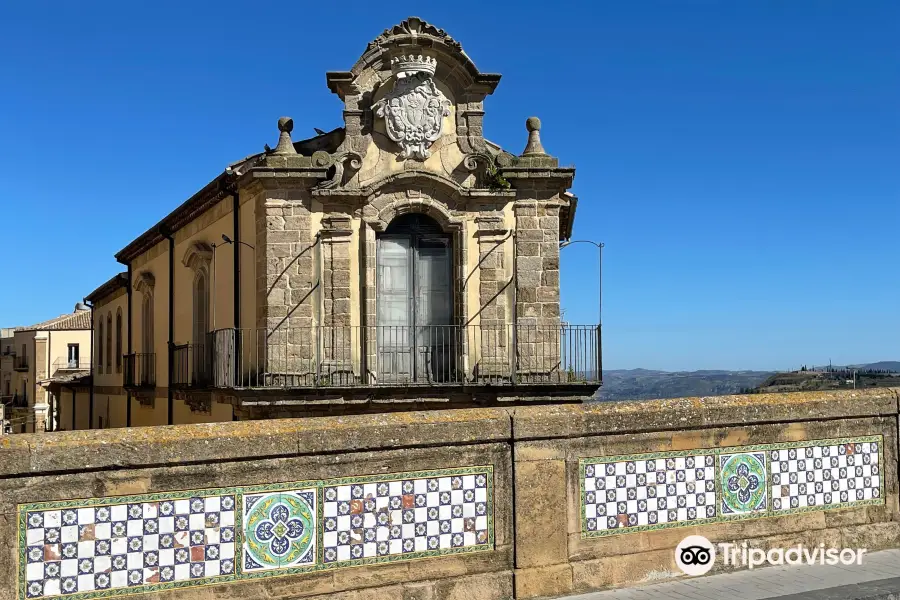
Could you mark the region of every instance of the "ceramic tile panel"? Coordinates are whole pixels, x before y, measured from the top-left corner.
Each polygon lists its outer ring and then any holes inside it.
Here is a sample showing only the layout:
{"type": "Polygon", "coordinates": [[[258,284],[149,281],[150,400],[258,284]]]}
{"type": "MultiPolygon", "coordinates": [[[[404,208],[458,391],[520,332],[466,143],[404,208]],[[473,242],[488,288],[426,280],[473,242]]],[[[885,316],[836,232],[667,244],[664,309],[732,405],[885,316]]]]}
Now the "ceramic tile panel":
{"type": "Polygon", "coordinates": [[[716,495],[714,455],[701,453],[658,453],[658,454],[615,457],[582,463],[582,471],[584,531],[597,534],[620,533],[688,524],[716,517],[716,495]]]}
{"type": "Polygon", "coordinates": [[[20,598],[62,597],[78,599],[130,593],[231,580],[235,577],[236,522],[235,517],[236,491],[219,491],[215,493],[199,491],[180,494],[162,494],[124,498],[50,503],[20,507],[20,540],[24,545],[24,556],[20,557],[20,598]]]}
{"type": "Polygon", "coordinates": [[[492,466],[481,466],[415,472],[119,497],[19,505],[19,599],[44,598],[93,599],[339,568],[356,565],[494,549],[492,466]]]}
{"type": "Polygon", "coordinates": [[[324,488],[323,536],[324,562],[342,565],[426,556],[433,554],[452,553],[487,547],[493,541],[490,522],[491,500],[488,490],[491,485],[491,472],[483,471],[454,475],[400,478],[361,478],[336,481],[324,488]]]}
{"type": "Polygon", "coordinates": [[[851,440],[792,447],[770,451],[772,508],[775,512],[824,508],[857,504],[863,502],[879,502],[882,497],[881,440],[872,438],[862,441],[851,440]]]}
{"type": "Polygon", "coordinates": [[[787,513],[884,503],[882,436],[864,437],[616,456],[581,459],[579,464],[582,536],[587,537],[621,534],[712,522],[763,517],[787,513]]]}

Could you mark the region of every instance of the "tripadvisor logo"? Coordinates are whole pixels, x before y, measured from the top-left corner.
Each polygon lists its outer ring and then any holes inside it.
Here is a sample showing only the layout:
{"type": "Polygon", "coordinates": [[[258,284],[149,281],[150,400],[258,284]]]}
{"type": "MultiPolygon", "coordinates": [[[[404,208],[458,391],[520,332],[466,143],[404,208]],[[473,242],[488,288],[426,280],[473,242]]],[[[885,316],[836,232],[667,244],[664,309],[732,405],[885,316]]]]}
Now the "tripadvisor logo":
{"type": "Polygon", "coordinates": [[[715,545],[703,536],[693,535],[683,539],[675,549],[675,561],[681,571],[690,576],[704,575],[711,570],[716,559],[717,549],[723,565],[727,567],[752,569],[765,564],[774,565],[797,565],[801,564],[840,565],[860,564],[867,549],[839,548],[826,548],[824,544],[814,547],[799,545],[786,548],[771,548],[767,551],[760,548],[752,548],[745,542],[739,546],[732,543],[720,543],[715,545]]]}
{"type": "Polygon", "coordinates": [[[692,576],[697,576],[705,574],[711,570],[715,560],[715,548],[709,540],[702,536],[697,535],[693,535],[685,538],[679,543],[675,550],[675,558],[677,566],[686,574],[692,576]]]}

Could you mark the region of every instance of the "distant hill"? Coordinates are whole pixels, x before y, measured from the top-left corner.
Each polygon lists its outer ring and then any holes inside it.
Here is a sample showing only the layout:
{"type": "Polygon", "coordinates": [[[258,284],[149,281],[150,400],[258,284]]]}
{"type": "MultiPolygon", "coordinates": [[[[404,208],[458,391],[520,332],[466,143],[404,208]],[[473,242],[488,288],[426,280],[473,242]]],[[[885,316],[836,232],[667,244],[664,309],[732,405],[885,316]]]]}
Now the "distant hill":
{"type": "Polygon", "coordinates": [[[626,370],[605,370],[603,374],[604,383],[594,399],[601,401],[636,400],[722,395],[744,393],[780,392],[853,388],[852,373],[855,369],[858,373],[856,384],[857,388],[892,386],[900,386],[900,361],[882,361],[871,363],[839,367],[831,366],[832,372],[826,373],[827,367],[818,367],[819,371],[800,371],[794,372],[705,370],[672,372],[639,368],[626,370]]]}
{"type": "Polygon", "coordinates": [[[879,361],[881,362],[870,363],[862,366],[861,369],[865,369],[887,371],[895,373],[900,373],[900,361],[879,361]]]}
{"type": "Polygon", "coordinates": [[[849,389],[862,389],[876,387],[900,387],[900,370],[893,365],[900,366],[897,361],[883,361],[862,365],[836,367],[832,366],[824,370],[804,370],[774,374],[750,393],[809,391],[849,389]]]}
{"type": "Polygon", "coordinates": [[[708,396],[734,394],[760,385],[775,373],[764,371],[744,371],[702,370],[687,372],[672,372],[642,369],[629,370],[605,370],[603,374],[604,383],[598,394],[599,401],[652,399],[659,398],[673,398],[695,396],[708,396]]]}

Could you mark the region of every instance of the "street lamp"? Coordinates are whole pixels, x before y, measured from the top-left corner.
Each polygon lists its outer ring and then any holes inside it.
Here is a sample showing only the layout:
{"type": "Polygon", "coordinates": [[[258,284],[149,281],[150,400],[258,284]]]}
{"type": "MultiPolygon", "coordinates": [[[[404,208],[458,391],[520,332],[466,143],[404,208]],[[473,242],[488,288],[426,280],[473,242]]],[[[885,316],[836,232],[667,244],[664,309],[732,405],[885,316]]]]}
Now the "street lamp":
{"type": "Polygon", "coordinates": [[[589,240],[567,240],[559,244],[560,250],[573,244],[583,243],[592,245],[596,247],[598,251],[598,339],[598,357],[599,365],[598,365],[600,380],[602,383],[602,250],[606,244],[602,242],[596,242],[589,240]]]}
{"type": "Polygon", "coordinates": [[[248,247],[252,250],[255,250],[254,246],[250,245],[250,244],[240,240],[236,242],[229,237],[225,234],[222,234],[222,239],[226,244],[230,244],[237,243],[242,244],[248,247]]]}

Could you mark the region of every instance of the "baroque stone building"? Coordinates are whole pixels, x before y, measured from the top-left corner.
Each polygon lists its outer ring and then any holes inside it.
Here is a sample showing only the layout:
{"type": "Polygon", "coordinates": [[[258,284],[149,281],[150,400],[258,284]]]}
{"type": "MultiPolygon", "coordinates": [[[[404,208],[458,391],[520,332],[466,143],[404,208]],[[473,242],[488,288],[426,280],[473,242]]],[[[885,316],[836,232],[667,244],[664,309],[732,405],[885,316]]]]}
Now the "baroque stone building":
{"type": "Polygon", "coordinates": [[[107,407],[121,395],[128,425],[408,409],[425,405],[460,406],[513,402],[578,402],[591,396],[600,384],[600,340],[597,326],[574,326],[560,321],[559,244],[570,237],[578,198],[570,193],[575,169],[561,164],[541,146],[539,119],[528,118],[521,152],[505,150],[483,137],[484,99],[495,91],[501,75],[481,72],[455,39],[422,19],[412,17],[378,35],[350,70],[327,73],[328,88],[342,100],[344,126],[303,141],[292,141],[293,119],[278,119],[278,144],[228,166],[210,183],[115,256],[129,270],[88,297],[101,307],[118,298],[98,322],[110,323],[123,311],[127,338],[121,375],[105,366],[104,395],[107,407]]]}

